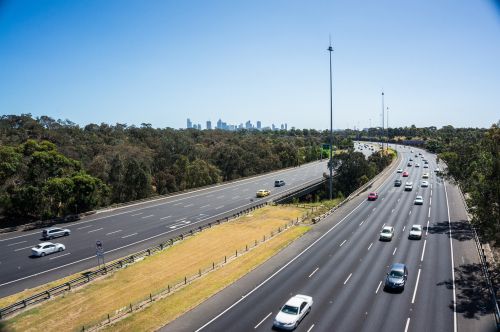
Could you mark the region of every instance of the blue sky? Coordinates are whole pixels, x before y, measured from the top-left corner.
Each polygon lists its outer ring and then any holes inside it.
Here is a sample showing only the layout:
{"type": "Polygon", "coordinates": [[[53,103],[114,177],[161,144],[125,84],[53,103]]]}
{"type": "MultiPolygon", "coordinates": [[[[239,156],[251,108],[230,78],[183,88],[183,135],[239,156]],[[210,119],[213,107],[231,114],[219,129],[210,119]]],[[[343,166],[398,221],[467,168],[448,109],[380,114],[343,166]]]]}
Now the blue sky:
{"type": "Polygon", "coordinates": [[[89,0],[85,1],[33,0],[0,1],[0,114],[30,113],[34,116],[47,115],[56,119],[68,119],[79,124],[100,123],[137,125],[149,123],[156,127],[185,127],[187,117],[204,127],[206,119],[215,123],[219,118],[234,124],[260,120],[265,125],[287,123],[288,127],[325,129],[329,127],[329,88],[328,37],[331,32],[333,46],[334,128],[375,126],[381,122],[381,90],[385,90],[385,103],[389,110],[389,126],[426,126],[487,127],[500,120],[500,3],[492,0],[462,1],[451,0],[307,1],[278,0],[230,1],[169,1],[89,0]]]}

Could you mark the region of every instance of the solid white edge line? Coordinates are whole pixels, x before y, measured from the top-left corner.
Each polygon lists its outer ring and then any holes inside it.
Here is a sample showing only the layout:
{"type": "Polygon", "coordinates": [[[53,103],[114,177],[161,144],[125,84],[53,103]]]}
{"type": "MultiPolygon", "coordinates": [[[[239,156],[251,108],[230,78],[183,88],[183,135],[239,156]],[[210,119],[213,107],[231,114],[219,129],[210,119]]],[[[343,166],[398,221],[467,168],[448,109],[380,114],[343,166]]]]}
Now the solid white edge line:
{"type": "Polygon", "coordinates": [[[319,267],[318,267],[307,277],[310,278],[319,270],[319,267]]]}
{"type": "Polygon", "coordinates": [[[412,302],[410,303],[414,304],[415,300],[418,287],[420,274],[421,270],[420,268],[418,271],[416,283],[412,299],[412,302]]]}
{"type": "Polygon", "coordinates": [[[421,258],[421,262],[423,261],[426,247],[426,240],[424,240],[424,242],[421,258]]]}
{"type": "Polygon", "coordinates": [[[352,214],[362,205],[367,201],[363,201],[357,206],[339,222],[333,226],[327,231],[307,247],[270,276],[266,279],[256,286],[246,294],[216,316],[195,331],[196,332],[200,331],[212,323],[226,313],[245,299],[245,298],[253,293],[260,288],[285,269],[306,252],[308,251],[332,231],[340,225],[352,214]]]}
{"type": "Polygon", "coordinates": [[[267,316],[262,319],[255,327],[254,325],[254,329],[256,329],[268,318],[272,315],[272,312],[270,312],[267,316]]]}
{"type": "Polygon", "coordinates": [[[454,261],[453,253],[452,234],[451,223],[450,219],[449,206],[447,191],[446,186],[446,181],[443,181],[444,189],[445,189],[445,193],[447,208],[447,213],[449,226],[450,236],[449,235],[450,242],[451,264],[452,279],[453,291],[453,305],[454,319],[453,317],[454,323],[454,332],[458,331],[457,330],[457,320],[456,299],[455,274],[454,261]]]}
{"type": "Polygon", "coordinates": [[[404,332],[407,332],[409,327],[410,319],[410,317],[408,317],[407,320],[404,332]]]}

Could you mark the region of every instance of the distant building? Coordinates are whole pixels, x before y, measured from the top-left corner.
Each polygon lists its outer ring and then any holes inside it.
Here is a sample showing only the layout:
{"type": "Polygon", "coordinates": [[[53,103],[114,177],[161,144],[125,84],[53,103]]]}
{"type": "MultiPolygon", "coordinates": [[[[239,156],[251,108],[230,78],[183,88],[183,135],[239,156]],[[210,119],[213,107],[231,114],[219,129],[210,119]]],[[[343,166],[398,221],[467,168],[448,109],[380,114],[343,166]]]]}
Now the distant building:
{"type": "Polygon", "coordinates": [[[188,130],[190,128],[192,128],[192,123],[190,119],[188,117],[187,119],[187,126],[188,130]]]}
{"type": "Polygon", "coordinates": [[[252,129],[253,127],[253,126],[250,120],[248,120],[245,124],[245,128],[248,129],[252,129]]]}
{"type": "Polygon", "coordinates": [[[273,124],[272,123],[271,127],[273,131],[277,129],[275,125],[273,124]]]}
{"type": "Polygon", "coordinates": [[[284,128],[284,124],[281,124],[281,125],[280,129],[283,130],[284,130],[285,126],[284,128]]]}
{"type": "Polygon", "coordinates": [[[217,122],[217,129],[223,129],[222,126],[222,121],[220,118],[217,122]]]}
{"type": "Polygon", "coordinates": [[[201,124],[198,124],[197,127],[198,130],[201,130],[201,124]]]}
{"type": "Polygon", "coordinates": [[[207,130],[211,130],[212,128],[211,121],[206,121],[206,128],[207,130]]]}
{"type": "Polygon", "coordinates": [[[284,124],[284,129],[287,130],[287,123],[284,124]]]}
{"type": "Polygon", "coordinates": [[[257,121],[256,125],[258,130],[262,129],[261,128],[261,121],[257,121]]]}

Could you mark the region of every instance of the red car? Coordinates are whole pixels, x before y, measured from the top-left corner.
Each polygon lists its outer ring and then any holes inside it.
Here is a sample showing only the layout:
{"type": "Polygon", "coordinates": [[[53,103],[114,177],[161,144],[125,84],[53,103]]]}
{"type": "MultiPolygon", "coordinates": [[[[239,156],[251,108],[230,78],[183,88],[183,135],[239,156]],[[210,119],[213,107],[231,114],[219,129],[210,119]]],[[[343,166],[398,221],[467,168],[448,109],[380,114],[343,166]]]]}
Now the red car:
{"type": "Polygon", "coordinates": [[[370,192],[372,193],[369,193],[368,198],[369,201],[372,201],[377,199],[378,197],[378,193],[374,192],[370,192]]]}
{"type": "Polygon", "coordinates": [[[409,175],[410,174],[406,171],[405,170],[402,174],[403,177],[408,177],[409,175]]]}

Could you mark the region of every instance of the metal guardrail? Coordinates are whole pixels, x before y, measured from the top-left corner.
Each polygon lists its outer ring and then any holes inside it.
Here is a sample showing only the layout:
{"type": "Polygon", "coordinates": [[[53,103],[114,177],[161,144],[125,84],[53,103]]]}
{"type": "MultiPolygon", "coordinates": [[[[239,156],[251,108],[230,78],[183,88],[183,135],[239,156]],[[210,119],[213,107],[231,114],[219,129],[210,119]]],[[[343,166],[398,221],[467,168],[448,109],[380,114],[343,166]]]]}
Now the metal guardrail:
{"type": "MultiPolygon", "coordinates": [[[[84,272],[82,276],[71,280],[65,283],[21,300],[6,307],[0,308],[0,319],[4,319],[7,316],[30,306],[34,305],[71,290],[74,288],[88,283],[94,279],[107,273],[121,268],[136,261],[138,259],[149,256],[154,253],[162,250],[172,245],[176,242],[211,227],[231,220],[249,212],[267,205],[268,201],[262,203],[256,204],[234,214],[207,224],[194,228],[166,241],[162,242],[157,245],[141,251],[114,262],[94,271],[84,272]]],[[[334,208],[323,215],[325,217],[350,200],[364,190],[372,185],[375,180],[385,172],[381,172],[378,176],[359,188],[343,201],[334,208]]],[[[305,188],[292,188],[273,200],[279,200],[305,188]]]]}
{"type": "Polygon", "coordinates": [[[242,215],[267,205],[267,202],[263,202],[251,206],[243,210],[221,219],[196,227],[167,240],[162,242],[157,245],[138,252],[109,264],[99,269],[92,271],[82,273],[82,276],[71,280],[65,283],[36,294],[5,307],[0,308],[0,319],[3,319],[7,316],[18,311],[47,300],[53,297],[71,290],[76,287],[86,284],[98,277],[112,271],[123,268],[125,266],[134,262],[138,259],[149,256],[154,253],[163,250],[176,242],[216,225],[227,222],[242,215]]]}

